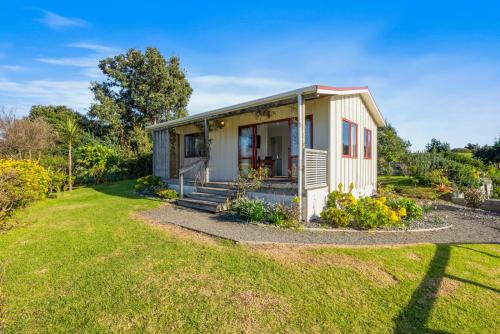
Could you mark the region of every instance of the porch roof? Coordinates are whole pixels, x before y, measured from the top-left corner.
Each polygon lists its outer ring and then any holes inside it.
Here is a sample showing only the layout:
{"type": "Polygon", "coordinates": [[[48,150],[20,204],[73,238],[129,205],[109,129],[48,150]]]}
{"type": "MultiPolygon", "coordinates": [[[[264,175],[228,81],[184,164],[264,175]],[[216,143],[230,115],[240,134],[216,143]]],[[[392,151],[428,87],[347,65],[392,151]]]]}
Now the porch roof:
{"type": "Polygon", "coordinates": [[[301,95],[306,99],[310,99],[330,95],[351,95],[360,94],[364,101],[377,126],[385,126],[385,122],[381,113],[368,87],[367,86],[359,87],[336,87],[321,85],[313,85],[305,87],[238,104],[209,111],[192,115],[185,117],[148,126],[145,129],[150,131],[154,130],[175,127],[190,124],[201,121],[215,119],[229,116],[241,113],[248,112],[265,107],[275,107],[293,103],[297,101],[297,95],[301,95]]]}

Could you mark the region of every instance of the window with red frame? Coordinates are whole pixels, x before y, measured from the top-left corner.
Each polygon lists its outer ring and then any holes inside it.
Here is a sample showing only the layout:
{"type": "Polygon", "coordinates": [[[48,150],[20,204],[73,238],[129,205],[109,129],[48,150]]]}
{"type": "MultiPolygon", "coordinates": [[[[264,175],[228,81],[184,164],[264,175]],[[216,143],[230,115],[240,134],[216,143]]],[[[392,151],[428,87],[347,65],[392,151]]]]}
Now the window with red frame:
{"type": "Polygon", "coordinates": [[[343,122],[342,145],[342,153],[343,157],[356,158],[357,156],[357,124],[348,120],[344,119],[343,122]]]}
{"type": "Polygon", "coordinates": [[[372,157],[372,131],[368,129],[364,129],[364,158],[367,159],[371,159],[372,157]]]}

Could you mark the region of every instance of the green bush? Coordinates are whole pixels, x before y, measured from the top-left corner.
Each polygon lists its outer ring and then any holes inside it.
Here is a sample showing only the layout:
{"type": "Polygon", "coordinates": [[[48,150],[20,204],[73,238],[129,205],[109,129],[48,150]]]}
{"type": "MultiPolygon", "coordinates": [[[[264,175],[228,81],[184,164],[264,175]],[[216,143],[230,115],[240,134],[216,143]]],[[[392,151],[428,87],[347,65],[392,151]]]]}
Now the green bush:
{"type": "Polygon", "coordinates": [[[153,194],[162,189],[165,185],[161,178],[157,176],[149,175],[139,178],[135,181],[134,189],[139,192],[145,192],[143,193],[153,194]]]}
{"type": "Polygon", "coordinates": [[[180,196],[178,194],[175,190],[171,189],[162,189],[158,191],[157,190],[156,195],[163,199],[167,200],[171,200],[176,199],[180,196]]]}
{"type": "Polygon", "coordinates": [[[485,198],[484,194],[482,190],[477,188],[469,188],[464,190],[464,199],[467,206],[474,208],[479,208],[482,204],[484,202],[485,198]]]}
{"type": "Polygon", "coordinates": [[[347,212],[345,210],[334,207],[328,207],[322,211],[320,215],[322,222],[333,227],[348,227],[351,222],[351,215],[347,212]]]}
{"type": "Polygon", "coordinates": [[[495,199],[500,199],[500,185],[495,185],[493,189],[491,197],[495,199]]]}
{"type": "Polygon", "coordinates": [[[232,201],[231,211],[238,216],[250,222],[262,222],[266,216],[266,208],[263,201],[259,199],[251,199],[245,197],[232,201]]]}
{"type": "Polygon", "coordinates": [[[287,205],[280,203],[275,204],[271,204],[266,207],[266,218],[269,223],[280,227],[289,228],[299,228],[303,225],[299,219],[300,213],[298,209],[298,198],[294,198],[291,204],[287,205]]]}
{"type": "Polygon", "coordinates": [[[353,204],[346,208],[346,210],[352,217],[353,222],[352,223],[353,227],[361,229],[370,229],[387,226],[397,225],[402,226],[401,217],[405,215],[394,210],[390,210],[388,206],[384,204],[384,201],[368,197],[362,197],[353,204]]]}
{"type": "Polygon", "coordinates": [[[415,200],[409,198],[399,197],[395,197],[397,198],[392,198],[387,201],[388,206],[395,210],[400,210],[404,207],[405,213],[404,220],[413,221],[422,219],[423,215],[423,208],[417,204],[415,200]]]}
{"type": "Polygon", "coordinates": [[[50,176],[49,191],[51,193],[58,193],[61,191],[65,190],[66,187],[68,183],[68,176],[66,173],[57,171],[49,170],[48,169],[49,178],[50,176]]]}
{"type": "Polygon", "coordinates": [[[79,157],[76,162],[76,172],[83,182],[88,183],[101,183],[105,181],[115,181],[120,179],[120,164],[121,164],[118,152],[115,148],[98,143],[94,143],[80,147],[77,153],[79,157]]]}

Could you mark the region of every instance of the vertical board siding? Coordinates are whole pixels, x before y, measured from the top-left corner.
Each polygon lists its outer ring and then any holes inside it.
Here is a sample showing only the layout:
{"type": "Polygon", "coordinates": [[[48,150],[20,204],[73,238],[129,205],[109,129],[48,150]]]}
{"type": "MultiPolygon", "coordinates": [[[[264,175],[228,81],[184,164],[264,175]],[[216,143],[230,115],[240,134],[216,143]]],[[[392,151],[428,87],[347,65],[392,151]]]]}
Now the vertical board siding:
{"type": "Polygon", "coordinates": [[[165,179],[169,178],[169,174],[170,168],[169,163],[170,159],[169,154],[169,134],[168,130],[165,129],[161,130],[157,130],[153,131],[153,175],[158,176],[165,179]]]}
{"type": "Polygon", "coordinates": [[[330,190],[334,190],[341,183],[347,191],[350,184],[354,184],[354,189],[353,193],[357,196],[362,195],[372,195],[376,189],[377,159],[376,136],[377,138],[377,127],[364,102],[359,95],[349,96],[335,96],[331,97],[331,118],[330,125],[333,132],[330,139],[330,173],[330,190]],[[352,158],[342,157],[342,119],[345,118],[357,124],[357,158],[352,158]],[[363,150],[364,130],[366,128],[372,131],[372,159],[365,159],[363,150]]]}

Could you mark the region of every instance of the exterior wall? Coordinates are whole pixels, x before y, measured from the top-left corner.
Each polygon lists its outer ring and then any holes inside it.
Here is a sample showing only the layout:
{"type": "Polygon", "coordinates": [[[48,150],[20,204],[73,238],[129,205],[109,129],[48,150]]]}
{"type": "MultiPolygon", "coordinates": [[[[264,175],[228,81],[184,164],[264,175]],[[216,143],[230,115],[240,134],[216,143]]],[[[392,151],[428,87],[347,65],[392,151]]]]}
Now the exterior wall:
{"type": "MultiPolygon", "coordinates": [[[[297,117],[297,108],[296,104],[289,105],[270,109],[271,111],[271,117],[264,116],[260,118],[253,113],[242,114],[222,119],[225,123],[224,128],[209,132],[210,148],[210,159],[209,163],[210,177],[210,181],[233,181],[237,179],[238,173],[238,132],[240,126],[280,120],[297,117]]],[[[319,149],[327,149],[328,145],[328,113],[330,105],[330,100],[328,96],[323,98],[307,101],[305,106],[306,116],[313,114],[313,147],[319,149]]],[[[176,128],[176,133],[180,134],[180,164],[181,168],[191,163],[193,158],[188,159],[184,157],[184,135],[192,133],[200,132],[200,129],[193,125],[189,125],[176,128]]]]}
{"type": "MultiPolygon", "coordinates": [[[[193,158],[185,158],[185,141],[184,136],[190,134],[199,133],[204,131],[198,127],[194,125],[189,125],[181,127],[175,128],[176,133],[179,135],[179,162],[180,168],[182,168],[192,164],[199,161],[204,159],[199,157],[193,158]]],[[[200,170],[190,170],[184,174],[185,179],[195,179],[200,170]]]]}
{"type": "Polygon", "coordinates": [[[153,131],[152,135],[153,143],[153,175],[158,176],[164,179],[168,179],[170,176],[170,147],[169,138],[170,136],[168,130],[162,129],[164,130],[157,130],[153,131]]]}
{"type": "Polygon", "coordinates": [[[332,96],[330,101],[331,109],[331,114],[330,124],[332,132],[329,149],[330,155],[329,159],[330,183],[330,191],[335,190],[341,182],[346,190],[352,182],[354,185],[353,195],[358,196],[367,196],[372,195],[376,192],[377,172],[377,127],[373,119],[369,113],[362,99],[359,95],[351,95],[347,96],[332,96]],[[342,157],[342,119],[345,118],[358,124],[357,143],[358,141],[357,158],[352,158],[342,157]],[[372,131],[372,159],[365,159],[363,149],[363,135],[365,127],[372,131]]]}

